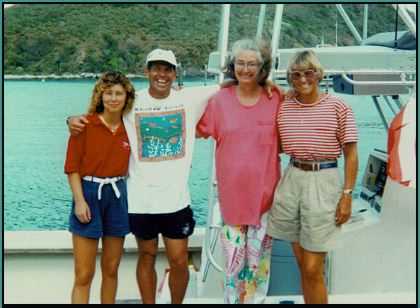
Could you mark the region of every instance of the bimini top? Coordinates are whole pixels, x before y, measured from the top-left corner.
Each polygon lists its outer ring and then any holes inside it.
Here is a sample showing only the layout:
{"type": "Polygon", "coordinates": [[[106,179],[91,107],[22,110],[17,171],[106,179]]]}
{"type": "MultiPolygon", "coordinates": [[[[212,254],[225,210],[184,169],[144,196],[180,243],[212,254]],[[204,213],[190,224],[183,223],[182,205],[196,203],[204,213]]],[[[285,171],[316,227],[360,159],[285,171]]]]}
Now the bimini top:
{"type": "Polygon", "coordinates": [[[406,50],[416,50],[417,45],[416,38],[410,31],[397,31],[397,41],[395,47],[395,32],[389,32],[379,33],[372,36],[363,41],[361,45],[376,46],[380,46],[399,49],[406,50]]]}

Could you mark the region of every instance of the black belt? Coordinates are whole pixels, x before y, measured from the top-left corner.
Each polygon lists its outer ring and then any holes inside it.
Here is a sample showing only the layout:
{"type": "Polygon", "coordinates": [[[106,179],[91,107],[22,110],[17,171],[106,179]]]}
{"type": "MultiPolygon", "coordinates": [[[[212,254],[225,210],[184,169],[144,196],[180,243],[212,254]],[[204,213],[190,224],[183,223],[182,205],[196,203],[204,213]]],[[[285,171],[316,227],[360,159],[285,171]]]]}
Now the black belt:
{"type": "Polygon", "coordinates": [[[318,171],[324,169],[333,168],[337,168],[337,161],[326,162],[322,163],[318,162],[300,162],[293,159],[291,159],[290,162],[293,166],[302,170],[307,171],[318,171]]]}

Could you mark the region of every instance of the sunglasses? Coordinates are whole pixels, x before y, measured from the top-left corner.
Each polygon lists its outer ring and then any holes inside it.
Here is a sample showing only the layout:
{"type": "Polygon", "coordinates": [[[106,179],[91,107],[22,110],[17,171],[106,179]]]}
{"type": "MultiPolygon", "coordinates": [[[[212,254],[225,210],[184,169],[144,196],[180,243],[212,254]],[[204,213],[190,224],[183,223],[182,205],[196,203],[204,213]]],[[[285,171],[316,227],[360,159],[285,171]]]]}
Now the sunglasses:
{"type": "Polygon", "coordinates": [[[315,70],[307,70],[303,71],[290,71],[289,73],[292,80],[298,80],[302,78],[303,75],[307,80],[311,80],[315,78],[317,74],[317,71],[315,70]]]}

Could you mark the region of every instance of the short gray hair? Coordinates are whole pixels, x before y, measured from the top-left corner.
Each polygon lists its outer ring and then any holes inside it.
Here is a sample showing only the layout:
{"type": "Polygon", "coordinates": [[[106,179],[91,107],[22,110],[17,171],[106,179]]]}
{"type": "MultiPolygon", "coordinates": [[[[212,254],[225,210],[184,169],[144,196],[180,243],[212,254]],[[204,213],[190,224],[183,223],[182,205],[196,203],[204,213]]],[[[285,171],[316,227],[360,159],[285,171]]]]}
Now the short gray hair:
{"type": "Polygon", "coordinates": [[[236,41],[232,46],[232,56],[234,60],[239,54],[240,53],[244,51],[252,51],[256,52],[258,60],[261,64],[263,61],[263,57],[262,57],[259,44],[254,40],[248,39],[243,39],[236,41]]]}
{"type": "Polygon", "coordinates": [[[243,51],[252,51],[256,52],[259,61],[261,65],[261,68],[258,77],[258,83],[263,86],[265,83],[270,73],[271,69],[272,62],[271,49],[268,44],[264,41],[260,40],[258,41],[250,39],[242,39],[235,42],[232,47],[231,55],[226,68],[227,77],[231,78],[237,81],[235,75],[234,70],[234,66],[235,58],[243,51]]]}

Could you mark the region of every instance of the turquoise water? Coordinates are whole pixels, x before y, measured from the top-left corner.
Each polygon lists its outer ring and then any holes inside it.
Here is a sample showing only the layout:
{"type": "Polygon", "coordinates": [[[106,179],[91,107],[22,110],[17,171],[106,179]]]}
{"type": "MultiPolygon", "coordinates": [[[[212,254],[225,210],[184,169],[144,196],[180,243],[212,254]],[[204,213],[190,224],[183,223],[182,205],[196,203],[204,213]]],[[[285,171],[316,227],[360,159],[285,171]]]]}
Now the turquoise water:
{"type": "MultiPolygon", "coordinates": [[[[65,119],[68,115],[82,114],[86,111],[94,80],[79,81],[5,81],[4,86],[4,224],[5,230],[66,230],[71,204],[71,194],[63,168],[68,135],[65,119]]],[[[341,95],[355,112],[360,136],[359,149],[360,161],[358,183],[361,179],[369,153],[373,148],[386,149],[386,134],[370,97],[355,97],[341,95]]],[[[197,139],[190,180],[192,204],[198,225],[205,225],[207,213],[207,197],[211,142],[197,139]]],[[[185,86],[202,85],[201,81],[186,81],[185,86]]],[[[146,87],[146,82],[134,81],[137,89],[146,87]]],[[[287,162],[287,157],[283,157],[283,165],[287,162]]]]}

